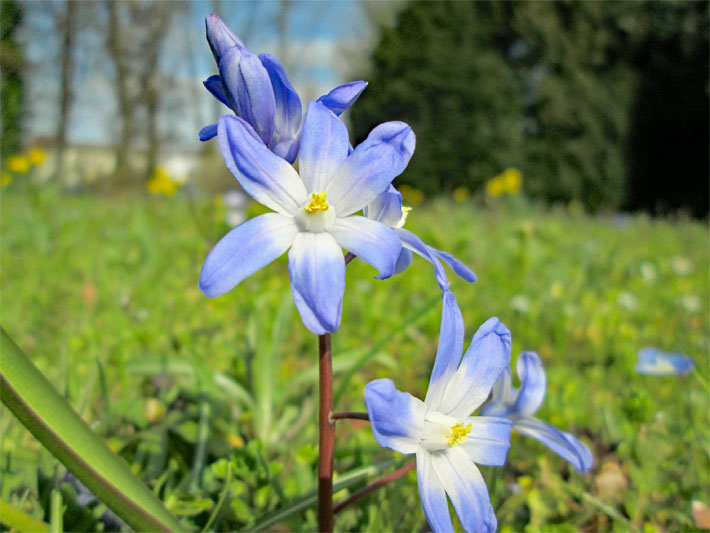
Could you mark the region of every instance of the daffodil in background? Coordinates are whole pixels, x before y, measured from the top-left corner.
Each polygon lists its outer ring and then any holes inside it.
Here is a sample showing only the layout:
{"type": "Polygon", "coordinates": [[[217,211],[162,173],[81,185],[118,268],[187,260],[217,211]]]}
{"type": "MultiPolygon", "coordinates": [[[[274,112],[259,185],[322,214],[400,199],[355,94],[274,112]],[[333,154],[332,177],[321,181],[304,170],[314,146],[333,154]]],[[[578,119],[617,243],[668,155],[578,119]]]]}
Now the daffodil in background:
{"type": "Polygon", "coordinates": [[[13,173],[20,174],[25,174],[31,169],[31,164],[29,158],[24,155],[19,154],[8,157],[6,164],[7,170],[13,173]]]}
{"type": "Polygon", "coordinates": [[[170,196],[174,194],[180,186],[180,183],[172,179],[169,175],[166,170],[161,167],[157,167],[152,176],[147,183],[148,191],[152,194],[170,196]]]}
{"type": "Polygon", "coordinates": [[[16,154],[8,157],[4,162],[4,167],[0,177],[0,186],[5,187],[11,184],[13,180],[13,175],[24,175],[29,173],[35,168],[42,165],[46,160],[46,152],[40,148],[33,148],[23,154],[16,154]]]}
{"type": "Polygon", "coordinates": [[[522,174],[517,168],[508,168],[502,173],[488,181],[486,185],[486,191],[489,196],[496,198],[505,194],[516,195],[520,192],[522,185],[522,174]]]}
{"type": "Polygon", "coordinates": [[[46,153],[43,149],[39,148],[33,148],[28,152],[27,157],[29,161],[32,166],[38,166],[42,164],[46,161],[46,157],[47,157],[46,153]]]}
{"type": "Polygon", "coordinates": [[[461,186],[454,189],[453,193],[453,197],[454,201],[458,203],[462,203],[466,201],[470,198],[470,191],[465,186],[461,186]]]}

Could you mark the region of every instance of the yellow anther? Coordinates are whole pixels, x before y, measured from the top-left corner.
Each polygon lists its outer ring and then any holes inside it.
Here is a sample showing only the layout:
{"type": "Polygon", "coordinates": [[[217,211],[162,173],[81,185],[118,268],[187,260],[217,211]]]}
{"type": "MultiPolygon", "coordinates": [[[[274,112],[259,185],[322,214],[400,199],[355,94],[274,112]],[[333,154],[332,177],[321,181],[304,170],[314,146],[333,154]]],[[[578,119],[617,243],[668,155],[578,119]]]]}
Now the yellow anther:
{"type": "Polygon", "coordinates": [[[309,215],[318,211],[326,211],[329,209],[329,205],[326,201],[326,192],[321,192],[319,193],[312,193],[312,201],[303,208],[309,215]]]}
{"type": "Polygon", "coordinates": [[[412,208],[406,206],[402,206],[401,208],[401,212],[402,214],[400,219],[397,223],[395,227],[399,228],[403,227],[412,208]]]}
{"type": "Polygon", "coordinates": [[[451,435],[448,440],[449,444],[453,446],[460,443],[465,443],[466,435],[472,430],[472,425],[463,425],[462,423],[458,423],[451,427],[451,435]]]}

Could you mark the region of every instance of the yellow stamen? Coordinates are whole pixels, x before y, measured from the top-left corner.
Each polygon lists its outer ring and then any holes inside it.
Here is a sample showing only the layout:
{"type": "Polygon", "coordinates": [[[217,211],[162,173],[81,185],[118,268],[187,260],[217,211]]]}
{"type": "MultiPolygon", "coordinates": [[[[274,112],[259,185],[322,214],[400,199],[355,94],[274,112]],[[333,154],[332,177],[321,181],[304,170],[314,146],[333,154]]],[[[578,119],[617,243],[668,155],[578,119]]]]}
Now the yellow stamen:
{"type": "Polygon", "coordinates": [[[407,206],[403,206],[402,205],[401,210],[402,215],[400,219],[397,223],[395,227],[399,228],[403,227],[412,208],[407,206]]]}
{"type": "Polygon", "coordinates": [[[312,201],[303,208],[308,214],[312,214],[318,211],[326,211],[329,209],[329,205],[326,201],[326,195],[325,191],[320,193],[312,193],[312,201]]]}
{"type": "Polygon", "coordinates": [[[462,423],[458,423],[451,427],[452,433],[448,440],[449,444],[453,446],[460,443],[465,443],[465,439],[467,434],[471,431],[473,425],[463,425],[462,423]]]}

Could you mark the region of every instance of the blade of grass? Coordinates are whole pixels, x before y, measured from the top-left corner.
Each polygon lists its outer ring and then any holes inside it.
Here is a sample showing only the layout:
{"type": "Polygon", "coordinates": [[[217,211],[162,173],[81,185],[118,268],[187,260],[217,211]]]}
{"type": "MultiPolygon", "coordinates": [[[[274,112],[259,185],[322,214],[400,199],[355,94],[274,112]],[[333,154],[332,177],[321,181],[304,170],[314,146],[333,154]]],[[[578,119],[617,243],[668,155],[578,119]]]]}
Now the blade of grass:
{"type": "Polygon", "coordinates": [[[16,530],[22,533],[41,532],[46,532],[50,530],[50,525],[18,509],[9,503],[4,501],[0,500],[0,521],[11,529],[16,530]]]}
{"type": "MultiPolygon", "coordinates": [[[[155,376],[163,373],[186,376],[192,378],[196,378],[198,373],[194,367],[194,363],[186,359],[175,358],[168,361],[153,357],[134,359],[125,364],[128,372],[134,375],[155,376]]],[[[253,408],[254,402],[248,391],[231,377],[221,372],[215,372],[212,377],[214,384],[227,394],[244,408],[249,409],[253,408]]]]}
{"type": "Polygon", "coordinates": [[[622,523],[632,531],[638,531],[631,522],[631,521],[622,515],[611,506],[586,491],[582,493],[582,499],[586,502],[599,510],[611,518],[622,523]]]}
{"type": "Polygon", "coordinates": [[[265,323],[271,327],[271,333],[268,337],[262,333],[258,338],[258,346],[252,362],[252,371],[253,393],[255,400],[255,407],[254,420],[256,435],[264,442],[269,442],[273,423],[273,419],[277,401],[274,396],[276,391],[276,376],[279,363],[279,355],[285,333],[293,307],[291,294],[289,290],[282,298],[275,315],[268,313],[266,317],[262,316],[257,319],[256,326],[258,330],[265,330],[265,323]]]}
{"type": "Polygon", "coordinates": [[[206,397],[203,394],[200,401],[200,414],[198,430],[198,438],[193,459],[192,472],[192,476],[190,488],[190,492],[196,492],[201,485],[202,473],[207,453],[207,446],[210,428],[209,427],[210,405],[206,397]]]}
{"type": "MultiPolygon", "coordinates": [[[[340,384],[334,395],[334,405],[337,405],[342,396],[345,392],[353,375],[373,357],[378,353],[382,347],[407,327],[413,324],[428,313],[431,309],[441,298],[441,294],[437,294],[422,305],[416,309],[402,321],[398,327],[393,329],[376,343],[354,363],[340,380],[340,384]]],[[[337,354],[335,358],[337,361],[337,354]]]]}
{"type": "Polygon", "coordinates": [[[50,499],[50,515],[51,519],[50,522],[51,530],[50,528],[51,533],[63,533],[63,500],[61,492],[57,488],[51,490],[50,499]]]}
{"type": "Polygon", "coordinates": [[[227,473],[225,481],[223,490],[213,512],[202,530],[202,533],[208,532],[210,528],[217,518],[224,504],[229,493],[229,489],[231,482],[232,466],[232,462],[230,461],[227,466],[227,473]]]}
{"type": "Polygon", "coordinates": [[[138,531],[179,531],[184,529],[155,496],[130,470],[127,464],[110,450],[96,435],[13,342],[4,330],[0,327],[0,394],[2,401],[27,429],[90,490],[132,528],[138,531]]]}

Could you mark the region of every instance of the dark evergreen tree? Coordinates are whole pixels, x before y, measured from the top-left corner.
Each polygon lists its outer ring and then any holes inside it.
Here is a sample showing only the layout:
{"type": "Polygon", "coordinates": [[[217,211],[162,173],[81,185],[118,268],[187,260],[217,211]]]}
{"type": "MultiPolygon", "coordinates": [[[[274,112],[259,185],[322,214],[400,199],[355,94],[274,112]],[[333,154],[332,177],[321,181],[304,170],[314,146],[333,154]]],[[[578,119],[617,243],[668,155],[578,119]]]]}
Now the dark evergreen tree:
{"type": "Polygon", "coordinates": [[[374,56],[374,72],[364,77],[371,83],[352,111],[351,117],[358,143],[376,123],[386,120],[404,120],[412,126],[418,139],[414,156],[405,174],[396,182],[411,184],[431,194],[463,184],[475,188],[506,167],[520,164],[522,133],[520,84],[504,58],[509,44],[504,23],[508,6],[504,3],[460,2],[411,3],[401,14],[397,26],[385,32],[374,56]]]}
{"type": "Polygon", "coordinates": [[[419,140],[413,161],[398,183],[406,182],[432,194],[459,184],[478,189],[484,181],[511,165],[523,172],[526,193],[554,202],[578,199],[591,210],[652,206],[653,201],[671,206],[688,205],[694,195],[702,196],[707,213],[708,130],[707,125],[708,50],[707,3],[682,1],[588,2],[560,0],[548,2],[415,2],[404,8],[395,27],[385,31],[374,55],[370,86],[351,112],[357,142],[382,119],[401,119],[411,124],[419,140]],[[660,159],[677,164],[676,155],[683,158],[684,193],[669,190],[678,180],[669,181],[660,159]],[[659,185],[644,189],[649,175],[657,175],[659,185]]]}
{"type": "Polygon", "coordinates": [[[515,69],[527,82],[525,115],[527,124],[522,168],[528,193],[554,202],[576,199],[592,210],[618,207],[626,196],[627,143],[634,82],[634,75],[629,65],[628,35],[627,26],[634,15],[635,4],[630,2],[579,2],[566,0],[551,2],[524,2],[515,4],[513,10],[513,29],[526,50],[515,69]]]}
{"type": "Polygon", "coordinates": [[[22,123],[24,108],[23,82],[22,77],[24,59],[21,46],[16,39],[16,29],[20,26],[22,19],[22,11],[20,6],[15,0],[1,0],[0,5],[0,69],[2,73],[0,81],[0,154],[3,158],[22,151],[22,123]]]}

